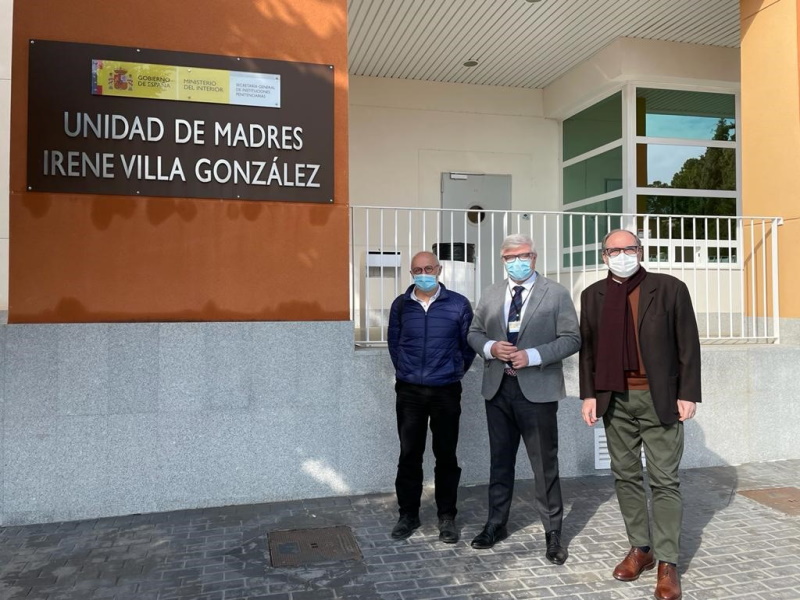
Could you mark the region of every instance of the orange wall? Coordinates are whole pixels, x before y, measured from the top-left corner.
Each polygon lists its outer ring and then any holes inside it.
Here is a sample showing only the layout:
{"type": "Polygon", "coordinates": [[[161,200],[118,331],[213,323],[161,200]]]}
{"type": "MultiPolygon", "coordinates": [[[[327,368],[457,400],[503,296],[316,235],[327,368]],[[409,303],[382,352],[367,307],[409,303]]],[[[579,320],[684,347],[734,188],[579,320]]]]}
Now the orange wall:
{"type": "Polygon", "coordinates": [[[741,93],[742,198],[744,215],[779,216],[784,217],[784,225],[779,228],[780,306],[781,317],[800,318],[800,281],[796,275],[796,259],[800,254],[800,189],[797,178],[800,149],[800,80],[798,44],[798,20],[800,0],[742,0],[740,4],[741,16],[741,93]]]}
{"type": "Polygon", "coordinates": [[[283,320],[345,320],[349,318],[347,86],[347,21],[345,0],[171,0],[98,2],[94,0],[17,0],[14,7],[12,71],[10,211],[9,323],[37,322],[283,320]],[[26,189],[28,40],[32,38],[328,64],[334,65],[334,204],[328,205],[302,203],[30,193],[26,189]]]}

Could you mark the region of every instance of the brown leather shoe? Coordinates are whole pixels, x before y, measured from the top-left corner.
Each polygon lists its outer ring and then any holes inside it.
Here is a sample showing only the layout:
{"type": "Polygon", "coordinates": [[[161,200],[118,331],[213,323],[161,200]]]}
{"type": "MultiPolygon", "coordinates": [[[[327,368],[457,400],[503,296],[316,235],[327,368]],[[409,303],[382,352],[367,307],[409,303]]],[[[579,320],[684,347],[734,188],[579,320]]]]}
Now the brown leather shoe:
{"type": "Polygon", "coordinates": [[[620,581],[633,581],[637,579],[643,571],[651,569],[655,566],[654,554],[652,549],[648,552],[643,552],[639,547],[632,547],[627,555],[616,567],[613,573],[613,577],[620,581]]]}
{"type": "Polygon", "coordinates": [[[664,562],[659,562],[658,571],[657,583],[654,595],[657,600],[679,600],[682,596],[680,580],[679,574],[676,565],[664,562]]]}

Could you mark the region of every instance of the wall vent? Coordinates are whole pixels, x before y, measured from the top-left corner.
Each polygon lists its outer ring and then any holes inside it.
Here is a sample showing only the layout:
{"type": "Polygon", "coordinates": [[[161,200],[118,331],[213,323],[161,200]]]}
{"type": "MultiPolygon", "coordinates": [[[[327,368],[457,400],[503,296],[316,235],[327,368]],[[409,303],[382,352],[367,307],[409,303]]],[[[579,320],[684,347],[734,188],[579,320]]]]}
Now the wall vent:
{"type": "MultiPolygon", "coordinates": [[[[594,429],[594,446],[595,470],[610,469],[610,457],[608,451],[605,429],[597,425],[594,429]]],[[[644,446],[642,446],[641,455],[642,464],[646,467],[646,462],[644,450],[644,446]]]]}

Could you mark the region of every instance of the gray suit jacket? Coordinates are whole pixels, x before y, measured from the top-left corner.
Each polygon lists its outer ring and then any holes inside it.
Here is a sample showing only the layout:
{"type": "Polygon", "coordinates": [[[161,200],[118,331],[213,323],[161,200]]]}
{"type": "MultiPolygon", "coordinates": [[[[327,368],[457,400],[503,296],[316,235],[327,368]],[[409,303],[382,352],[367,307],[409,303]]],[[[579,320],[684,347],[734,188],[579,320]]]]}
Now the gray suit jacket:
{"type": "MultiPolygon", "coordinates": [[[[554,402],[566,397],[562,360],[578,351],[581,344],[579,324],[574,305],[567,290],[559,284],[538,274],[537,280],[526,306],[516,346],[521,349],[535,348],[542,357],[542,365],[526,367],[517,371],[520,389],[530,402],[554,402]]],[[[475,312],[468,336],[468,344],[483,358],[483,349],[488,340],[505,341],[507,337],[507,326],[504,315],[504,304],[508,281],[504,280],[485,289],[475,312]]],[[[496,394],[502,381],[505,364],[497,359],[484,360],[482,395],[490,401],[496,394]]]]}

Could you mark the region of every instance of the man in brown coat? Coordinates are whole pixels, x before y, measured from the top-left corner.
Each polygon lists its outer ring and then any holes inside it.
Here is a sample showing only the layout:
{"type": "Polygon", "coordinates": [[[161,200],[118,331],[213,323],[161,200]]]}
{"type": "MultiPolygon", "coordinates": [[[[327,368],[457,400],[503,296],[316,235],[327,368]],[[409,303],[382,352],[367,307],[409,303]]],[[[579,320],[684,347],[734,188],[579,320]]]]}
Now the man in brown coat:
{"type": "Polygon", "coordinates": [[[582,417],[590,427],[603,418],[617,495],[631,549],[612,574],[619,581],[632,581],[659,562],[655,597],[660,600],[676,600],[682,596],[677,568],[682,512],[678,470],[684,447],[683,422],[694,416],[696,404],[701,398],[699,337],[690,295],[685,284],[672,276],[647,272],[641,265],[642,249],[639,239],[629,231],[617,230],[609,233],[603,241],[603,259],[609,268],[608,277],[589,286],[581,296],[580,394],[583,399],[582,417]],[[643,444],[652,498],[652,528],[648,513],[641,458],[643,444]]]}

